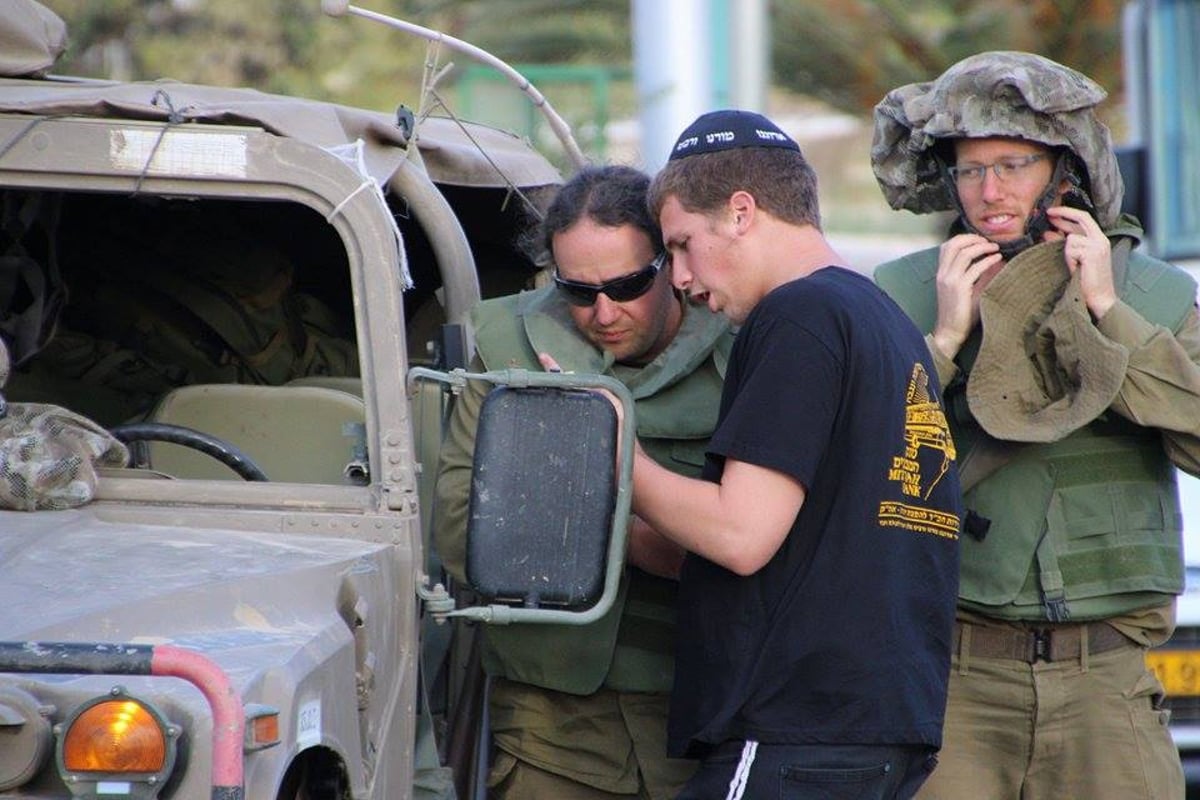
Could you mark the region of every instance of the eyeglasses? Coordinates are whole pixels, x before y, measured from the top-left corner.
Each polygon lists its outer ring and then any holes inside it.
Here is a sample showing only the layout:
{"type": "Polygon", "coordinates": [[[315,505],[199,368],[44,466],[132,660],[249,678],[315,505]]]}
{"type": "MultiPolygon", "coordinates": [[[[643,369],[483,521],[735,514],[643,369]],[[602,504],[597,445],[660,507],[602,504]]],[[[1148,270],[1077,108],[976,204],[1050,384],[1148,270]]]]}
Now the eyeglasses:
{"type": "Polygon", "coordinates": [[[1032,154],[1024,157],[1004,158],[990,164],[961,167],[949,167],[948,172],[957,183],[969,185],[982,183],[988,169],[992,170],[998,179],[1005,182],[1022,177],[1027,169],[1034,164],[1048,157],[1044,154],[1032,154]]]}
{"type": "Polygon", "coordinates": [[[652,286],[658,273],[667,260],[669,254],[664,249],[649,264],[640,270],[598,285],[573,281],[561,278],[556,273],[554,279],[556,285],[570,304],[579,307],[587,307],[594,304],[599,293],[603,293],[615,302],[629,302],[645,294],[652,286]]]}

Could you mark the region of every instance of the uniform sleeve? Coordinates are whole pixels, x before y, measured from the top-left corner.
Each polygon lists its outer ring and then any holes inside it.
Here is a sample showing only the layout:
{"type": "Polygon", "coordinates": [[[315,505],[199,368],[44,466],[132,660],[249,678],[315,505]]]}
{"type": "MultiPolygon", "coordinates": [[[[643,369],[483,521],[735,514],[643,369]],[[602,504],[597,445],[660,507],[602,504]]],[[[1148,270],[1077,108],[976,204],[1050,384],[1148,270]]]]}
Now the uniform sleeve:
{"type": "Polygon", "coordinates": [[[925,335],[926,345],[936,370],[940,386],[945,388],[960,370],[951,357],[946,356],[934,343],[932,332],[925,335]]]}
{"type": "Polygon", "coordinates": [[[1112,405],[1113,410],[1141,426],[1157,428],[1163,432],[1165,450],[1173,463],[1191,474],[1200,475],[1200,315],[1195,307],[1190,310],[1177,332],[1150,323],[1124,302],[1118,301],[1097,324],[1101,334],[1129,348],[1130,356],[1125,380],[1112,405]]]}
{"type": "MultiPolygon", "coordinates": [[[[457,580],[465,583],[466,533],[475,436],[482,404],[490,388],[484,381],[469,381],[454,405],[441,447],[434,497],[433,530],[435,546],[447,572],[457,580]]],[[[477,356],[472,362],[470,369],[476,372],[485,371],[477,356]]]]}

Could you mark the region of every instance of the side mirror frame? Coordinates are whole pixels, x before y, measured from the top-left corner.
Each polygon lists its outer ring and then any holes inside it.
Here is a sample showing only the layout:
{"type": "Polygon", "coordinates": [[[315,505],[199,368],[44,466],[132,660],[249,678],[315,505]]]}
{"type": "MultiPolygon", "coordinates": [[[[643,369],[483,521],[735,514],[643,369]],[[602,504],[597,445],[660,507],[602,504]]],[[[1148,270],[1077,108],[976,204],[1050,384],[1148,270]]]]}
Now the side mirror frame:
{"type": "Polygon", "coordinates": [[[510,369],[478,373],[457,369],[446,372],[415,366],[408,373],[408,387],[411,395],[415,382],[423,380],[437,381],[447,385],[448,391],[459,393],[471,379],[513,388],[545,388],[563,390],[606,390],[621,403],[623,415],[618,444],[619,462],[602,591],[594,605],[577,610],[544,607],[528,608],[500,603],[454,608],[452,601],[435,592],[431,597],[426,589],[422,593],[430,610],[439,621],[454,616],[488,624],[522,623],[584,625],[597,621],[611,609],[616,600],[623,571],[632,494],[632,457],[636,427],[633,398],[626,386],[612,377],[594,374],[558,373],[510,369]]]}

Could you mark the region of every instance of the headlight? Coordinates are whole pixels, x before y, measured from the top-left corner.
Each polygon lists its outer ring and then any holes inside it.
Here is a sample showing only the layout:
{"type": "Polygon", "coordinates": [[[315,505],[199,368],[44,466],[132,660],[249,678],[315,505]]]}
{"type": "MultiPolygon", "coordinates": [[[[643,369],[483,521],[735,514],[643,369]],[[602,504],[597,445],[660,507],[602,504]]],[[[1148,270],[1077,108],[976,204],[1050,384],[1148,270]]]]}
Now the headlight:
{"type": "Polygon", "coordinates": [[[167,734],[147,709],[136,701],[129,699],[100,701],[82,711],[67,729],[63,738],[63,766],[70,772],[153,773],[160,771],[165,764],[167,734]]]}
{"type": "Polygon", "coordinates": [[[168,723],[163,715],[150,703],[126,694],[122,687],[115,687],[108,696],[94,698],[77,707],[61,725],[55,726],[57,764],[63,780],[75,795],[118,794],[134,798],[154,798],[168,778],[174,765],[179,727],[168,723]]]}
{"type": "Polygon", "coordinates": [[[31,780],[47,763],[50,757],[52,740],[50,724],[47,719],[54,707],[42,703],[26,691],[15,687],[0,687],[0,792],[18,787],[31,780]]]}

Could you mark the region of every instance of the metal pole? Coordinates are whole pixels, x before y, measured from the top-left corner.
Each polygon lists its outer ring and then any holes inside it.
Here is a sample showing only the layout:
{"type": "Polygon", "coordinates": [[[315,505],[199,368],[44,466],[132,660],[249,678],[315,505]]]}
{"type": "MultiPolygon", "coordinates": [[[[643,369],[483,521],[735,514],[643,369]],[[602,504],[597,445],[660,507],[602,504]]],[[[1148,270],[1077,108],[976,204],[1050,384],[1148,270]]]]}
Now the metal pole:
{"type": "Polygon", "coordinates": [[[730,73],[731,103],[734,107],[762,112],[766,110],[766,89],[769,85],[771,43],[767,25],[768,21],[767,0],[737,0],[730,4],[730,73]]]}
{"type": "Polygon", "coordinates": [[[713,84],[709,54],[709,24],[708,3],[704,0],[632,0],[634,65],[639,111],[641,163],[646,170],[654,172],[666,162],[670,149],[679,133],[699,115],[713,107],[713,84]]]}

